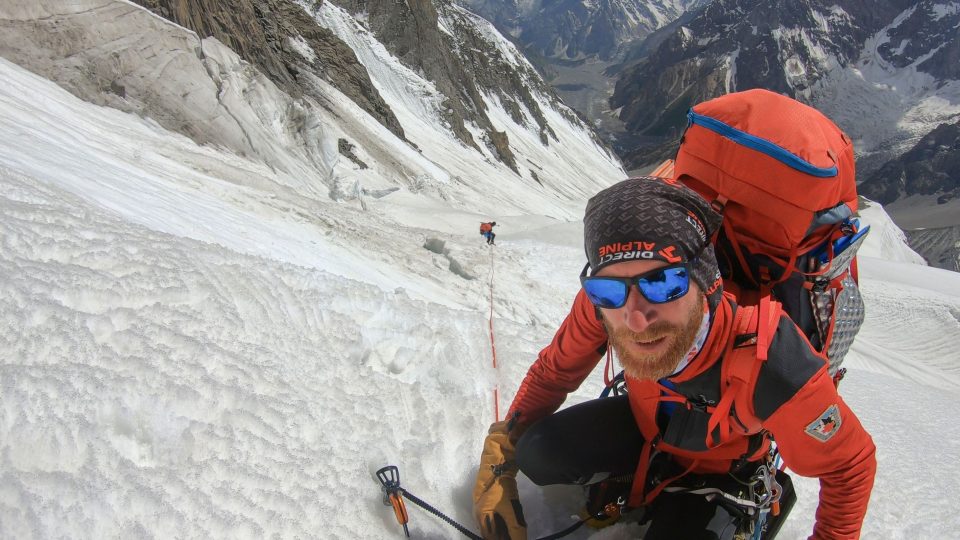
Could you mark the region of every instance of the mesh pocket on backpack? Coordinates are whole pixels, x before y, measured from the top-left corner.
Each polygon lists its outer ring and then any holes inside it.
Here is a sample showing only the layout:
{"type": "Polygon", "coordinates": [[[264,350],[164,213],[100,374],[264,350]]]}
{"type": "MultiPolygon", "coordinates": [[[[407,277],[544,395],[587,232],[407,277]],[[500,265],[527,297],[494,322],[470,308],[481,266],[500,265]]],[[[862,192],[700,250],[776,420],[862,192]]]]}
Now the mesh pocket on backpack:
{"type": "Polygon", "coordinates": [[[850,348],[865,318],[864,303],[858,287],[849,274],[841,281],[842,288],[833,306],[833,328],[829,340],[829,346],[827,354],[830,365],[830,374],[834,375],[850,348]]]}
{"type": "Polygon", "coordinates": [[[809,291],[812,309],[817,328],[822,342],[829,344],[826,352],[831,376],[835,374],[852,344],[865,318],[864,303],[857,284],[848,272],[837,288],[823,288],[815,287],[809,291]]]}

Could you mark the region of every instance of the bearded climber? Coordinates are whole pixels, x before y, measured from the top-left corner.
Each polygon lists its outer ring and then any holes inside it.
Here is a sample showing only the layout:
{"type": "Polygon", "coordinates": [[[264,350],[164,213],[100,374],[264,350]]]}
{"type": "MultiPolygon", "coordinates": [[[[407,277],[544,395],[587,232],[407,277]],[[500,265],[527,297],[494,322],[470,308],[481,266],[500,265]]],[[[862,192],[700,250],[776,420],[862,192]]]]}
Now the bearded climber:
{"type": "MultiPolygon", "coordinates": [[[[858,538],[876,473],[875,446],[863,426],[837,392],[824,359],[816,354],[803,334],[777,304],[769,320],[772,336],[764,363],[754,373],[752,400],[734,401],[725,382],[733,349],[757,346],[741,333],[744,309],[723,288],[711,240],[722,219],[698,194],[679,184],[652,178],[633,178],[601,191],[587,203],[584,220],[584,242],[588,263],[581,276],[581,288],[565,321],[528,371],[504,421],[492,424],[485,440],[473,494],[475,515],[485,538],[521,540],[527,535],[515,479],[518,469],[536,484],[588,484],[590,495],[598,495],[598,485],[616,495],[620,506],[640,513],[646,539],[734,538],[752,529],[749,493],[783,502],[790,478],[770,464],[772,438],[784,462],[794,473],[820,479],[820,499],[812,539],[858,538]],[[627,394],[585,402],[556,412],[569,393],[577,389],[604,356],[608,342],[623,366],[627,394]]],[[[588,499],[588,505],[608,501],[588,499]]]]}

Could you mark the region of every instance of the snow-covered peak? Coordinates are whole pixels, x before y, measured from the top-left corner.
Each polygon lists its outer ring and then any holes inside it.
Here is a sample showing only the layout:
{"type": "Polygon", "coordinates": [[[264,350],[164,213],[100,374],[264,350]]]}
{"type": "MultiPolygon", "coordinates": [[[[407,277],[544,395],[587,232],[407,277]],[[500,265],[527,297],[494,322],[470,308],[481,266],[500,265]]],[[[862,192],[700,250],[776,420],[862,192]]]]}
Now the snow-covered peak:
{"type": "Polygon", "coordinates": [[[881,205],[868,201],[859,211],[863,225],[869,225],[871,229],[857,254],[863,257],[869,257],[893,262],[920,265],[926,265],[925,259],[907,246],[907,240],[905,234],[893,221],[881,205]]]}

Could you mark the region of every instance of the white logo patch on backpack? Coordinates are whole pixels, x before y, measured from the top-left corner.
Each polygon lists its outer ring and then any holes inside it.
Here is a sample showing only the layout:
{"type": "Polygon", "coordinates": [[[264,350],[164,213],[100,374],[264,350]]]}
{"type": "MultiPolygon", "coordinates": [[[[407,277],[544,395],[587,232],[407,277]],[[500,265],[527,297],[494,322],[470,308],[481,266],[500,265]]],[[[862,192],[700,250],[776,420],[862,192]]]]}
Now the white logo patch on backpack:
{"type": "Polygon", "coordinates": [[[829,407],[815,420],[806,427],[805,432],[809,435],[822,442],[826,442],[832,438],[839,430],[842,424],[842,420],[838,406],[834,404],[829,407]]]}

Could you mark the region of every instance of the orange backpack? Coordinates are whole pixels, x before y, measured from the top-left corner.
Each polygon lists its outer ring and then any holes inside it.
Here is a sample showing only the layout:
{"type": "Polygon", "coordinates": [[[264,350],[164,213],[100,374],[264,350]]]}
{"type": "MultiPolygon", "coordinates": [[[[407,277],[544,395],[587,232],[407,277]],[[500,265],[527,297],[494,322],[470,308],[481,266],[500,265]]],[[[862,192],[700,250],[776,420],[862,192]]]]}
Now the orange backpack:
{"type": "MultiPolygon", "coordinates": [[[[840,364],[864,319],[863,304],[857,287],[855,255],[869,227],[861,228],[855,216],[857,201],[852,143],[848,137],[822,113],[789,98],[760,89],[731,94],[696,105],[688,113],[688,123],[675,161],[667,160],[650,175],[683,183],[701,194],[723,217],[723,225],[713,239],[726,290],[736,295],[739,307],[733,321],[734,329],[726,346],[721,374],[721,400],[707,408],[707,448],[720,444],[739,433],[761,443],[740,457],[740,461],[755,459],[772,448],[752,407],[757,380],[778,324],[781,306],[829,364],[836,383],[843,374],[840,364]]],[[[664,481],[646,493],[645,483],[635,484],[630,498],[633,505],[649,503],[655,496],[684,473],[664,481]]],[[[689,402],[689,398],[663,387],[660,401],[689,402]]],[[[640,463],[648,466],[653,445],[646,445],[640,463]]],[[[617,393],[616,379],[607,382],[607,387],[617,393]]]]}
{"type": "MultiPolygon", "coordinates": [[[[758,305],[760,321],[766,320],[772,299],[779,302],[828,362],[837,381],[842,375],[839,367],[864,319],[863,304],[857,286],[855,254],[869,227],[861,228],[856,217],[857,201],[852,140],[829,119],[816,110],[793,99],[765,90],[751,90],[727,95],[695,105],[688,113],[688,123],[670,176],[669,164],[662,165],[659,174],[671,177],[700,193],[723,215],[723,226],[714,240],[725,288],[736,295],[740,305],[758,305]]],[[[758,335],[759,349],[764,350],[772,336],[758,335]]]]}
{"type": "Polygon", "coordinates": [[[480,233],[481,235],[491,231],[492,227],[491,223],[487,222],[483,223],[481,223],[480,228],[480,233]]]}

